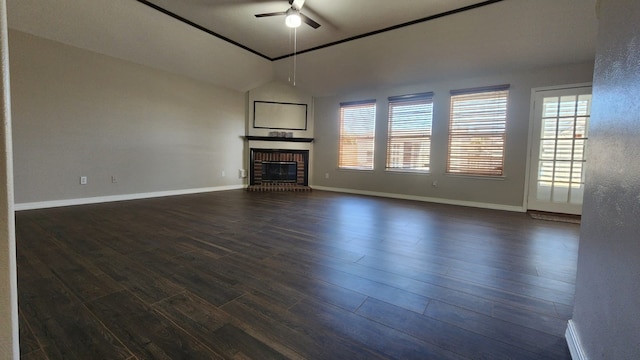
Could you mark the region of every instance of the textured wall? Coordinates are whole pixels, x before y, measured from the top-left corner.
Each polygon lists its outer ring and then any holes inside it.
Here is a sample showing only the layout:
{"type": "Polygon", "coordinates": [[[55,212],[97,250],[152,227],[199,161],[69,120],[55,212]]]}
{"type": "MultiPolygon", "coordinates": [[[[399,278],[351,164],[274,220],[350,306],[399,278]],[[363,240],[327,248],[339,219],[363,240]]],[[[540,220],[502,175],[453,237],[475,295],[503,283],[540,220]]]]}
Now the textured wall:
{"type": "Polygon", "coordinates": [[[574,314],[573,320],[588,358],[592,360],[601,359],[631,360],[640,358],[640,221],[640,114],[640,28],[637,23],[640,18],[640,3],[636,0],[603,0],[601,4],[600,27],[594,79],[594,89],[585,199],[583,210],[574,314]]]}
{"type": "Polygon", "coordinates": [[[103,196],[242,185],[237,171],[242,167],[245,125],[245,99],[243,93],[219,87],[18,32],[13,30],[10,34],[15,178],[17,203],[24,203],[103,196]],[[79,185],[79,176],[88,176],[88,185],[79,185]],[[111,182],[111,175],[116,177],[117,183],[111,182]]]}

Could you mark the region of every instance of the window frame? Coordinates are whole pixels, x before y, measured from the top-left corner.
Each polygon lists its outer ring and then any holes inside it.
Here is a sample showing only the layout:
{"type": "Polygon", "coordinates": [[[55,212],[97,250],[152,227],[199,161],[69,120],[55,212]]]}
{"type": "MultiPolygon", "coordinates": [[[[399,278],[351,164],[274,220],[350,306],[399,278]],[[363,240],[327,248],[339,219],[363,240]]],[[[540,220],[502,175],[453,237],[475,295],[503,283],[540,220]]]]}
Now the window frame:
{"type": "Polygon", "coordinates": [[[374,98],[369,100],[365,100],[340,103],[340,116],[338,150],[338,169],[343,170],[348,170],[369,171],[374,170],[375,164],[375,128],[376,122],[377,104],[374,98]],[[344,149],[346,145],[345,124],[347,120],[355,121],[352,124],[356,131],[367,130],[367,135],[355,135],[350,137],[355,140],[360,139],[371,142],[370,149],[367,145],[367,152],[363,154],[358,148],[357,143],[355,150],[348,151],[344,149]],[[345,111],[352,110],[372,111],[372,115],[359,118],[345,119],[345,111]],[[366,158],[365,165],[363,166],[357,164],[362,157],[366,158]],[[355,159],[344,159],[350,155],[355,159]]]}
{"type": "Polygon", "coordinates": [[[431,169],[431,145],[433,121],[434,93],[431,92],[413,94],[389,97],[388,102],[387,144],[385,170],[392,172],[423,173],[430,173],[431,169]],[[417,129],[413,128],[411,133],[407,133],[402,136],[393,130],[394,124],[402,123],[410,125],[413,123],[417,124],[421,120],[414,117],[409,118],[405,113],[401,115],[395,120],[395,114],[394,107],[411,106],[418,106],[421,105],[426,105],[427,109],[419,110],[414,108],[413,112],[427,112],[425,120],[427,124],[426,128],[417,129]],[[407,142],[397,141],[400,139],[414,139],[413,145],[417,145],[421,147],[427,143],[426,154],[423,153],[424,149],[420,148],[414,157],[415,152],[411,151],[409,160],[406,156],[403,148],[403,164],[400,166],[394,166],[394,146],[403,143],[406,149],[407,142]],[[427,159],[426,168],[415,167],[413,164],[427,159]],[[403,166],[405,161],[411,162],[410,167],[403,166]]]}
{"type": "Polygon", "coordinates": [[[446,171],[447,175],[481,177],[500,178],[505,176],[504,168],[506,153],[506,132],[508,116],[509,94],[510,84],[455,90],[450,91],[450,106],[448,144],[446,171]],[[472,141],[485,143],[470,146],[472,141]]]}

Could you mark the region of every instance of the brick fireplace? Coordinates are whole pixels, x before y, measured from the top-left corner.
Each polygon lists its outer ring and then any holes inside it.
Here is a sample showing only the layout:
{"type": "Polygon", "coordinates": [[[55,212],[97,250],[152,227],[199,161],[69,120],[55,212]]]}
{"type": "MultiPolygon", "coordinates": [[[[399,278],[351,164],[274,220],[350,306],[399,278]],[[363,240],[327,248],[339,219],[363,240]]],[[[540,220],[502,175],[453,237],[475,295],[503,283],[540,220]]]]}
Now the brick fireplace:
{"type": "Polygon", "coordinates": [[[256,148],[251,148],[250,153],[250,183],[248,189],[250,191],[308,191],[312,188],[308,187],[309,150],[268,149],[256,148]]]}

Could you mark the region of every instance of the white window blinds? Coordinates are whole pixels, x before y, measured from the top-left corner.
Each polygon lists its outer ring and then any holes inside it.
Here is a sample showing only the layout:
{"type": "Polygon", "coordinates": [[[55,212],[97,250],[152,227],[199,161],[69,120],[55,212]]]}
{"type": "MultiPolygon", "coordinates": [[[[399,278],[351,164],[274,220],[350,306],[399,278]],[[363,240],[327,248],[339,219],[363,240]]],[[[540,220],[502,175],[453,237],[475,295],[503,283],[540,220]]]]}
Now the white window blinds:
{"type": "Polygon", "coordinates": [[[451,91],[451,100],[447,173],[458,174],[492,176],[503,176],[503,171],[508,94],[509,84],[489,87],[451,91]]]}
{"type": "Polygon", "coordinates": [[[376,104],[375,100],[365,100],[367,101],[349,102],[340,104],[340,129],[339,152],[339,168],[346,169],[372,170],[374,166],[375,114],[376,116],[376,104]]]}
{"type": "Polygon", "coordinates": [[[429,171],[430,161],[431,134],[433,110],[433,92],[392,97],[389,98],[388,138],[387,145],[387,158],[386,169],[398,171],[420,171],[425,172],[429,171]]]}

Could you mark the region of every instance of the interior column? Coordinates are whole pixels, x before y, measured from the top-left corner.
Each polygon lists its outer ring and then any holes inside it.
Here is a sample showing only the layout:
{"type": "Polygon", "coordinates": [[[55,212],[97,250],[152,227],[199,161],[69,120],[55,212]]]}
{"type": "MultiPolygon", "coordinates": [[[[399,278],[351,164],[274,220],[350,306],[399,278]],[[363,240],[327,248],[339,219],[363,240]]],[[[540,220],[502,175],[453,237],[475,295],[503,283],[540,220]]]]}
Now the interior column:
{"type": "Polygon", "coordinates": [[[2,119],[2,126],[0,126],[0,358],[19,360],[19,336],[17,298],[17,282],[13,196],[13,177],[12,154],[10,93],[9,76],[8,37],[7,21],[6,0],[0,0],[0,70],[1,78],[0,115],[2,119]]]}

